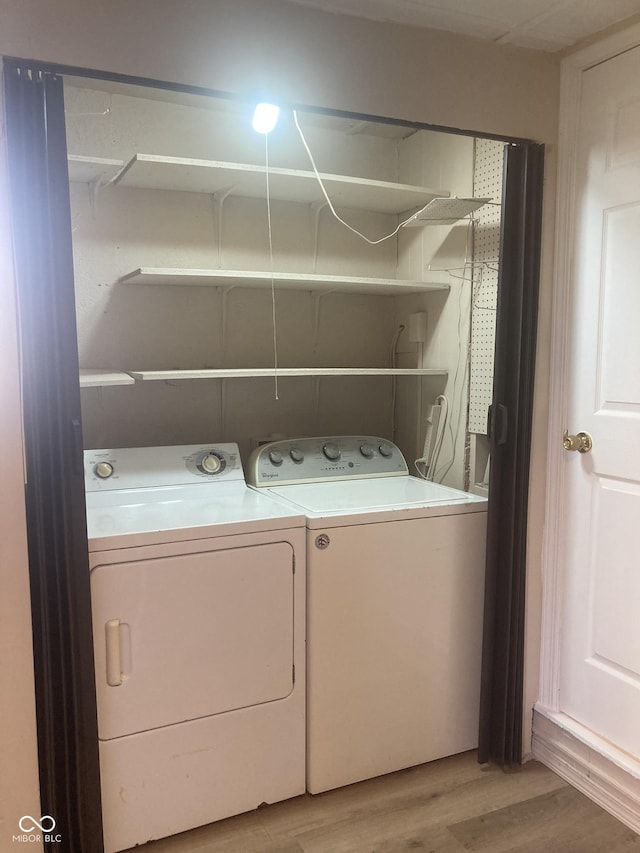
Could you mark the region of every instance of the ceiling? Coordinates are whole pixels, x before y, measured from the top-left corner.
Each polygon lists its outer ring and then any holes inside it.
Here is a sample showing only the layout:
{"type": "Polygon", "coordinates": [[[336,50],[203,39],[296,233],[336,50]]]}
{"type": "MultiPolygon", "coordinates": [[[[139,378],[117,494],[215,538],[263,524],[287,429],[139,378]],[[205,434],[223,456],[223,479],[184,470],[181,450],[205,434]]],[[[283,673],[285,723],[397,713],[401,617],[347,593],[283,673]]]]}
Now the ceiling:
{"type": "Polygon", "coordinates": [[[300,5],[311,6],[328,11],[385,22],[392,22],[447,31],[488,40],[501,44],[509,44],[552,52],[564,49],[587,37],[640,12],[640,0],[292,0],[300,5]]]}

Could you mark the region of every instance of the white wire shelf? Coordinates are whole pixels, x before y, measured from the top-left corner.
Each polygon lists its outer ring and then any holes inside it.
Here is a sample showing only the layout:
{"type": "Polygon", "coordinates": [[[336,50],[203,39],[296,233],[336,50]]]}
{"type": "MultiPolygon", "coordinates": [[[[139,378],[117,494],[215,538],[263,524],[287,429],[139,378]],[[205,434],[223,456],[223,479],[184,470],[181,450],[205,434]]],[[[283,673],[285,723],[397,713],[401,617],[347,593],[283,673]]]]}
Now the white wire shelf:
{"type": "MultiPolygon", "coordinates": [[[[137,153],[114,179],[119,186],[196,192],[211,194],[222,191],[239,197],[264,198],[266,193],[266,167],[259,165],[154,155],[137,153]]],[[[398,214],[425,205],[436,197],[447,197],[451,194],[446,190],[347,176],[321,173],[321,178],[335,206],[398,214]]],[[[315,172],[275,167],[269,167],[269,191],[272,198],[287,201],[303,203],[325,202],[315,172]]]]}
{"type": "Polygon", "coordinates": [[[409,293],[449,290],[449,284],[410,280],[279,272],[210,269],[190,269],[141,267],[120,278],[120,282],[130,284],[144,284],[164,286],[238,286],[248,288],[261,288],[269,286],[272,279],[279,288],[302,290],[327,291],[339,290],[343,292],[366,294],[395,295],[409,293]]]}
{"type": "Polygon", "coordinates": [[[458,198],[445,197],[431,200],[425,207],[413,215],[408,221],[404,223],[404,227],[420,227],[432,225],[451,225],[465,218],[486,204],[491,202],[491,198],[458,198]]]}

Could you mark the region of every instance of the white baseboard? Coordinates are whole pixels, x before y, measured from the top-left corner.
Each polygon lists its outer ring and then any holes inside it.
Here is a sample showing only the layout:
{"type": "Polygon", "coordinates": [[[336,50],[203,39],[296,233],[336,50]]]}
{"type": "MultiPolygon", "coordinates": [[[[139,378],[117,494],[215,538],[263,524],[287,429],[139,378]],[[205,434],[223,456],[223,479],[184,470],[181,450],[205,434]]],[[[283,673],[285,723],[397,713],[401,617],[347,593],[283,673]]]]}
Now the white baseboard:
{"type": "Polygon", "coordinates": [[[548,767],[635,832],[640,834],[640,762],[565,715],[542,708],[536,708],[534,712],[532,749],[533,757],[548,767]]]}

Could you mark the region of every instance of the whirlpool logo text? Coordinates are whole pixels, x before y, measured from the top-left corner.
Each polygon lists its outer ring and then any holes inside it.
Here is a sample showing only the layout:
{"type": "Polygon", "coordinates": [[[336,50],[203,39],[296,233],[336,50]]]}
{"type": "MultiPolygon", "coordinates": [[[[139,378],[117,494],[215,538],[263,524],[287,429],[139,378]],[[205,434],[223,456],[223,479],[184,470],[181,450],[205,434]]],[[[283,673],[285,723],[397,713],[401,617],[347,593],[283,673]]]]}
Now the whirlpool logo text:
{"type": "Polygon", "coordinates": [[[36,818],[30,815],[25,815],[20,818],[18,825],[22,833],[12,836],[12,841],[19,843],[39,842],[40,843],[61,843],[62,837],[60,833],[55,833],[56,825],[55,819],[49,815],[44,815],[39,818],[36,818]]]}

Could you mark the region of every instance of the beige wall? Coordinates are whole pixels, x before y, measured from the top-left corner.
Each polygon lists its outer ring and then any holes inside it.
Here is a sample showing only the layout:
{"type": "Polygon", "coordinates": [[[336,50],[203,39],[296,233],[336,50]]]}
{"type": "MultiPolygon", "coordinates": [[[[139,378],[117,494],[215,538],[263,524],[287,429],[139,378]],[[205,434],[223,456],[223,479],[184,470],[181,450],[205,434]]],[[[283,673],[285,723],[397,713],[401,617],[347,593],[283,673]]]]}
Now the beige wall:
{"type": "MultiPolygon", "coordinates": [[[[545,448],[552,223],[559,71],[557,59],[549,55],[435,32],[357,20],[265,0],[151,0],[96,2],[89,0],[0,0],[0,53],[205,86],[245,94],[267,89],[280,100],[489,132],[530,137],[548,144],[547,177],[538,377],[534,431],[530,547],[531,597],[537,602],[539,590],[538,572],[543,509],[543,473],[545,448]]],[[[3,384],[3,412],[13,425],[2,433],[3,455],[13,467],[2,475],[2,489],[8,489],[10,514],[2,513],[0,539],[13,548],[11,591],[13,605],[2,630],[9,632],[15,656],[28,657],[23,519],[12,496],[21,492],[16,427],[16,347],[11,334],[13,313],[9,274],[4,274],[0,316],[9,329],[2,337],[2,364],[8,375],[3,384]]],[[[30,730],[33,715],[30,695],[15,688],[15,673],[7,673],[8,684],[2,684],[6,715],[0,737],[11,746],[14,732],[30,730]]],[[[535,699],[537,671],[537,611],[528,621],[528,705],[535,699]]],[[[19,750],[2,769],[5,781],[24,769],[19,750]]],[[[21,791],[4,801],[24,807],[21,791]]]]}
{"type": "Polygon", "coordinates": [[[199,85],[246,94],[267,89],[280,99],[465,128],[555,141],[557,120],[558,62],[551,55],[434,32],[325,14],[275,0],[188,0],[179,4],[165,0],[44,2],[40,0],[1,0],[0,46],[2,53],[199,85]]]}

